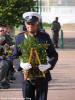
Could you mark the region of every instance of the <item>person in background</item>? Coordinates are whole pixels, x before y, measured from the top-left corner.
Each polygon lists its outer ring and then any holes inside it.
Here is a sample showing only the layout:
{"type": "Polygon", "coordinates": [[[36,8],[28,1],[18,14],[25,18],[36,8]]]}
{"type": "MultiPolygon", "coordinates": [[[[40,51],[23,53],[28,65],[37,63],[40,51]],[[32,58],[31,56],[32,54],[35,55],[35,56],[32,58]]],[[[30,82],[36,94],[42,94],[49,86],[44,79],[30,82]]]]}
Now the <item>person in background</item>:
{"type": "Polygon", "coordinates": [[[14,49],[14,44],[13,40],[11,36],[11,28],[8,26],[3,25],[5,36],[7,41],[10,46],[9,48],[12,50],[14,49]]]}
{"type": "Polygon", "coordinates": [[[6,49],[8,49],[4,47],[6,43],[5,38],[4,34],[5,36],[4,30],[2,25],[0,25],[0,87],[1,89],[5,89],[10,88],[10,85],[6,80],[7,75],[9,67],[7,59],[6,49]]]}
{"type": "MultiPolygon", "coordinates": [[[[4,45],[6,46],[8,50],[12,52],[14,48],[14,44],[13,40],[11,36],[11,28],[8,26],[4,26],[4,31],[5,29],[4,33],[5,31],[5,38],[8,45],[4,45]]],[[[11,81],[15,80],[14,73],[15,71],[13,67],[13,63],[8,64],[10,65],[8,72],[8,73],[7,77],[8,75],[7,80],[9,82],[13,82],[11,81]]],[[[9,56],[11,53],[8,54],[8,55],[9,56]]]]}
{"type": "MultiPolygon", "coordinates": [[[[1,66],[3,60],[5,62],[6,60],[9,66],[7,72],[8,73],[4,75],[6,75],[4,80],[2,82],[2,87],[5,88],[10,88],[10,84],[9,84],[12,80],[16,80],[15,79],[13,76],[14,71],[13,64],[13,63],[8,60],[8,56],[11,54],[7,51],[12,50],[11,47],[13,45],[12,38],[11,40],[10,35],[7,34],[7,27],[3,25],[0,25],[0,31],[1,29],[0,34],[0,36],[5,38],[5,40],[3,41],[1,40],[2,43],[0,45],[2,47],[0,53],[0,64],[1,62],[0,66],[2,67],[3,66],[4,69],[4,65],[3,65],[1,66]]],[[[4,64],[4,63],[3,62],[3,64],[4,64]]]]}
{"type": "Polygon", "coordinates": [[[53,21],[51,25],[51,29],[53,34],[53,42],[55,47],[58,48],[58,43],[59,37],[59,33],[61,26],[59,22],[58,21],[58,17],[56,17],[54,21],[53,21]]]}

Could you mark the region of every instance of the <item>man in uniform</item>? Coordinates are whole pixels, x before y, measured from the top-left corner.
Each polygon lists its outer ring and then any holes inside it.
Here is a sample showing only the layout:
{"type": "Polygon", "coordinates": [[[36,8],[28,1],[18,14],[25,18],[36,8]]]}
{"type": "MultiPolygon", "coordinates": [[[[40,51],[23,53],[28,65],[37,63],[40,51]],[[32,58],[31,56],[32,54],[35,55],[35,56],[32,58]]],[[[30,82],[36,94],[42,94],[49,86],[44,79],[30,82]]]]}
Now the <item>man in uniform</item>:
{"type": "MultiPolygon", "coordinates": [[[[38,31],[37,30],[39,26],[40,20],[40,15],[38,13],[28,12],[26,13],[24,13],[23,17],[25,20],[25,24],[28,34],[35,37],[37,40],[39,44],[44,43],[46,43],[47,40],[49,44],[50,44],[47,50],[47,52],[49,59],[48,64],[45,65],[41,64],[38,66],[40,71],[42,72],[48,70],[48,71],[45,75],[46,77],[41,78],[37,78],[29,80],[24,80],[24,76],[22,73],[22,87],[24,100],[47,100],[48,83],[48,81],[52,80],[51,79],[51,77],[50,70],[52,70],[53,69],[58,59],[58,55],[49,36],[47,33],[38,31]],[[36,90],[36,94],[35,92],[36,90]]],[[[15,59],[16,58],[17,58],[22,55],[21,48],[20,49],[19,44],[24,43],[24,40],[27,38],[25,33],[23,32],[24,33],[20,33],[16,38],[16,40],[14,50],[11,56],[10,57],[11,60],[15,59]]],[[[26,63],[20,62],[20,66],[19,70],[20,72],[23,68],[26,72],[27,71],[31,68],[32,68],[31,64],[27,63],[29,62],[26,63]]]]}
{"type": "Polygon", "coordinates": [[[58,48],[58,44],[59,36],[59,32],[61,27],[59,22],[58,21],[58,17],[56,17],[55,21],[52,22],[51,29],[53,33],[53,41],[56,48],[58,48]]]}

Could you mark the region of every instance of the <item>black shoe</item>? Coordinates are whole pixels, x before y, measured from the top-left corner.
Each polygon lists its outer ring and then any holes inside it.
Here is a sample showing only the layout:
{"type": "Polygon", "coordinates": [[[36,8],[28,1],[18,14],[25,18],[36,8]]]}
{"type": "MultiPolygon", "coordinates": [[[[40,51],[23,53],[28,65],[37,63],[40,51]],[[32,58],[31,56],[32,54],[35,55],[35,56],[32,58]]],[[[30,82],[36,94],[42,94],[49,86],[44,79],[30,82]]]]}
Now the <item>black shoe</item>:
{"type": "Polygon", "coordinates": [[[8,83],[13,83],[13,80],[7,80],[8,83]]]}
{"type": "Polygon", "coordinates": [[[10,88],[10,84],[5,81],[6,82],[2,82],[2,84],[1,84],[3,88],[3,89],[7,89],[10,88]]]}
{"type": "Polygon", "coordinates": [[[4,85],[2,89],[9,89],[10,87],[10,85],[4,85]]]}
{"type": "Polygon", "coordinates": [[[15,80],[17,79],[13,76],[9,79],[11,80],[15,80]]]}
{"type": "Polygon", "coordinates": [[[4,88],[3,87],[0,83],[0,89],[4,88]]]}
{"type": "Polygon", "coordinates": [[[59,48],[57,44],[55,47],[55,48],[59,48]]]}

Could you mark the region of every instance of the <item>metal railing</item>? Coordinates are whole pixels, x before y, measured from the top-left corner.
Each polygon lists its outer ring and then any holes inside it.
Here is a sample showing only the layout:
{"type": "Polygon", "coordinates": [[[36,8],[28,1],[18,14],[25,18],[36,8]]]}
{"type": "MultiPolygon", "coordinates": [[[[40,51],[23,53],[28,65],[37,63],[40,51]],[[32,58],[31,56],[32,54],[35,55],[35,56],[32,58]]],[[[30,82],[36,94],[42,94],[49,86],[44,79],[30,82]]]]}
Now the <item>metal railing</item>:
{"type": "Polygon", "coordinates": [[[61,44],[61,49],[65,48],[64,47],[63,38],[63,30],[61,30],[61,39],[60,39],[61,41],[60,46],[61,44]]]}

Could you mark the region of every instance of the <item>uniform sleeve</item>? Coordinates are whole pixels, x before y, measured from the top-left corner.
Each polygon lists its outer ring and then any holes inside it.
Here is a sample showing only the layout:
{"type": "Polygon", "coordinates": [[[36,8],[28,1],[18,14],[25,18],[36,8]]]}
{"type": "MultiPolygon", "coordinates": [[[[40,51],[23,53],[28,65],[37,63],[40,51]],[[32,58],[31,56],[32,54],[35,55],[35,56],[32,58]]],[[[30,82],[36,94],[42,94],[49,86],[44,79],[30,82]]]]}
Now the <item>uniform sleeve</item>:
{"type": "Polygon", "coordinates": [[[48,39],[47,39],[49,44],[50,44],[47,50],[47,54],[49,58],[48,64],[49,62],[51,65],[50,71],[51,70],[54,68],[54,67],[58,59],[58,54],[55,49],[53,44],[49,36],[48,35],[48,39]]]}
{"type": "Polygon", "coordinates": [[[16,59],[22,54],[21,51],[20,47],[18,47],[19,43],[19,38],[17,36],[16,39],[14,49],[11,55],[10,54],[10,59],[13,59],[11,60],[16,59]]]}

